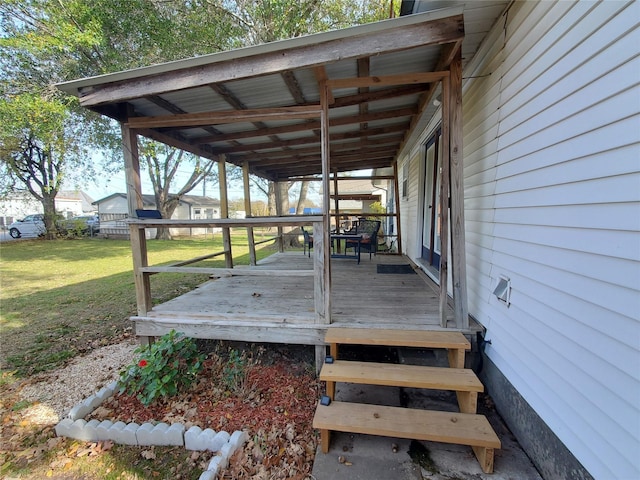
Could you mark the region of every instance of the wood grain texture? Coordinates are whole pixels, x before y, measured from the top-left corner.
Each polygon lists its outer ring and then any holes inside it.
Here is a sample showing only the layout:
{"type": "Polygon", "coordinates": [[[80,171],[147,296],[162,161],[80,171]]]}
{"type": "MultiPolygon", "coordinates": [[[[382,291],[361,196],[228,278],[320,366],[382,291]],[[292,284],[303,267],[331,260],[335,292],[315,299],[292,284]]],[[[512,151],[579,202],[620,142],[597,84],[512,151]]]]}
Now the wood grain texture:
{"type": "Polygon", "coordinates": [[[371,330],[355,328],[330,328],[327,332],[326,343],[357,344],[395,346],[421,347],[426,348],[438,348],[461,349],[470,350],[471,346],[469,341],[459,332],[430,331],[422,330],[395,330],[379,329],[371,330]]]}
{"type": "Polygon", "coordinates": [[[469,369],[463,369],[393,364],[370,362],[348,361],[336,361],[332,364],[324,364],[320,376],[320,380],[327,381],[356,383],[378,385],[460,391],[469,391],[480,392],[484,391],[484,387],[473,371],[469,369]]]}
{"type": "Polygon", "coordinates": [[[421,410],[366,404],[338,402],[333,402],[328,406],[318,406],[313,423],[314,428],[384,436],[450,443],[481,447],[500,448],[501,442],[484,415],[421,410]]]}

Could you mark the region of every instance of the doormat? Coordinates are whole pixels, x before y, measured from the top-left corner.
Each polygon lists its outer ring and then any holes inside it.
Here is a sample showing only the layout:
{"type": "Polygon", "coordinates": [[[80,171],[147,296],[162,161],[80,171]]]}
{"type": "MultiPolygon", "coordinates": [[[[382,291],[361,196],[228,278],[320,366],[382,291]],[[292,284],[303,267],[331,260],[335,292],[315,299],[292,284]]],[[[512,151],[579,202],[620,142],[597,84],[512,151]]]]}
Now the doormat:
{"type": "Polygon", "coordinates": [[[407,264],[377,264],[377,274],[415,274],[415,272],[411,266],[407,264]]]}

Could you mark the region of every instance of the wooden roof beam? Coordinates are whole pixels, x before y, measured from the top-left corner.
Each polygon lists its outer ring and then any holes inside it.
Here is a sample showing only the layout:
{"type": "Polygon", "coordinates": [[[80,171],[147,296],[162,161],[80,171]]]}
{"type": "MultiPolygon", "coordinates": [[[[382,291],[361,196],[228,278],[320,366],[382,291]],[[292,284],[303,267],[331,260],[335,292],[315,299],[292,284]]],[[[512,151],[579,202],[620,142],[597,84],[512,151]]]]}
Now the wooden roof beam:
{"type": "Polygon", "coordinates": [[[327,85],[331,88],[357,88],[381,86],[392,86],[414,84],[427,84],[440,81],[444,78],[449,76],[449,71],[436,71],[432,72],[399,74],[400,75],[358,77],[354,78],[331,79],[327,80],[327,85]]]}
{"type": "Polygon", "coordinates": [[[222,83],[241,78],[248,78],[281,72],[298,68],[309,68],[345,59],[370,56],[427,45],[450,43],[463,39],[464,23],[462,14],[413,23],[410,17],[400,25],[389,28],[382,23],[379,27],[367,27],[371,30],[358,35],[335,37],[329,33],[317,35],[315,43],[308,43],[315,38],[297,39],[289,42],[289,48],[279,49],[269,46],[251,49],[235,54],[220,54],[211,62],[189,66],[186,62],[184,68],[176,67],[170,70],[102,84],[96,86],[80,87],[80,102],[83,107],[94,107],[102,104],[124,102],[132,99],[216,83],[222,83]]]}
{"type": "MultiPolygon", "coordinates": [[[[402,138],[400,134],[395,136],[376,139],[363,139],[330,145],[330,154],[348,151],[360,151],[373,148],[380,148],[384,146],[398,146],[402,138]]],[[[241,155],[234,155],[234,159],[246,158],[251,162],[270,159],[271,160],[285,159],[293,155],[300,156],[316,154],[321,149],[319,145],[309,147],[292,149],[288,150],[281,150],[241,155]]]]}
{"type": "MultiPolygon", "coordinates": [[[[298,139],[283,141],[272,143],[250,144],[226,148],[215,148],[216,153],[233,154],[237,159],[243,156],[250,158],[256,155],[261,156],[284,156],[288,153],[294,153],[305,150],[320,148],[320,140],[315,137],[306,137],[298,139]],[[281,147],[301,146],[299,145],[316,145],[307,147],[283,150],[274,150],[281,147]],[[261,150],[270,150],[266,152],[261,152],[261,150]]],[[[335,149],[354,148],[365,147],[368,145],[376,145],[388,143],[399,143],[402,138],[402,134],[385,134],[384,136],[376,135],[368,136],[367,140],[362,140],[360,136],[346,138],[339,143],[332,143],[331,152],[335,149]]],[[[334,142],[339,139],[330,138],[334,142]]]]}
{"type": "Polygon", "coordinates": [[[215,161],[220,161],[219,157],[220,155],[214,150],[205,146],[201,147],[193,144],[177,136],[167,134],[150,129],[139,129],[135,131],[138,134],[165,144],[194,154],[215,161]]]}
{"type": "MultiPolygon", "coordinates": [[[[341,159],[345,160],[362,159],[373,159],[383,157],[392,157],[396,150],[395,146],[394,148],[359,150],[334,153],[331,154],[332,161],[341,159]]],[[[316,152],[311,154],[301,155],[293,155],[278,159],[271,159],[263,161],[257,160],[250,162],[250,167],[280,166],[291,165],[301,163],[314,162],[320,158],[320,152],[316,152]]]]}
{"type": "MultiPolygon", "coordinates": [[[[200,144],[227,141],[264,136],[268,136],[272,134],[289,133],[316,129],[320,127],[320,121],[310,121],[291,125],[231,133],[218,136],[210,136],[194,139],[194,142],[200,144]]],[[[340,126],[399,117],[405,117],[414,115],[417,110],[414,106],[376,112],[371,112],[366,115],[356,115],[330,119],[329,126],[340,126]]]]}
{"type": "MultiPolygon", "coordinates": [[[[285,169],[271,170],[263,170],[263,174],[275,180],[286,180],[291,178],[309,175],[319,174],[321,170],[321,165],[319,160],[316,162],[311,162],[297,166],[285,169]]],[[[367,168],[382,168],[391,166],[393,161],[393,157],[387,157],[389,158],[367,161],[362,160],[346,162],[334,162],[332,158],[332,171],[341,172],[359,170],[367,168]]]]}
{"type": "Polygon", "coordinates": [[[321,114],[318,105],[309,106],[277,107],[269,108],[196,113],[191,113],[146,117],[133,117],[128,120],[127,126],[134,129],[138,128],[199,127],[220,124],[251,122],[271,120],[283,120],[316,118],[321,114]]]}

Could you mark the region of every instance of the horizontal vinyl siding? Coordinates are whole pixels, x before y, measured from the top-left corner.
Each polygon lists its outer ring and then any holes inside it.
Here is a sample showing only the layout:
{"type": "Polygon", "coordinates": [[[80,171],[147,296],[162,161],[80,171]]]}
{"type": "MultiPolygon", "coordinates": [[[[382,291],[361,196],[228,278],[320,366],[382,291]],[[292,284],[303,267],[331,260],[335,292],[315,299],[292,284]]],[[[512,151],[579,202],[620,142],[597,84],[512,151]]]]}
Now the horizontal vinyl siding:
{"type": "Polygon", "coordinates": [[[408,189],[408,194],[406,199],[401,199],[401,216],[403,252],[415,261],[420,255],[419,233],[416,229],[416,223],[415,219],[419,217],[420,203],[419,197],[420,181],[420,163],[424,154],[422,148],[418,147],[412,151],[410,156],[400,163],[399,171],[402,172],[402,166],[404,162],[408,162],[408,172],[409,176],[408,189]]]}
{"type": "Polygon", "coordinates": [[[640,451],[640,119],[639,80],[640,64],[639,3],[610,1],[604,2],[517,2],[491,33],[482,53],[468,67],[463,97],[465,209],[469,312],[487,327],[487,354],[533,408],[595,478],[640,479],[637,457],[640,451]],[[500,274],[512,279],[511,307],[498,302],[491,292],[500,274]]]}

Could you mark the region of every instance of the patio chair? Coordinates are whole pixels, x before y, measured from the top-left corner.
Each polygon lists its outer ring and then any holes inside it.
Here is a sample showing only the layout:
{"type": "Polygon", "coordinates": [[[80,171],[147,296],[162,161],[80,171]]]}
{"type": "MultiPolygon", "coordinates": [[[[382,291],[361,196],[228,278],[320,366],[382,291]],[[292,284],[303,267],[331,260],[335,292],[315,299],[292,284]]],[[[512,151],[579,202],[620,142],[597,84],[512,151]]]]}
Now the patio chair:
{"type": "Polygon", "coordinates": [[[310,256],[310,252],[313,247],[313,236],[308,232],[304,230],[304,227],[301,227],[304,239],[303,242],[303,254],[308,254],[309,258],[310,256]]]}
{"type": "MultiPolygon", "coordinates": [[[[362,236],[360,243],[360,251],[369,252],[370,257],[377,252],[377,235],[381,225],[381,221],[371,220],[363,218],[359,219],[354,233],[362,236]]],[[[346,240],[345,245],[345,249],[352,248],[357,248],[358,242],[346,240]]]]}

